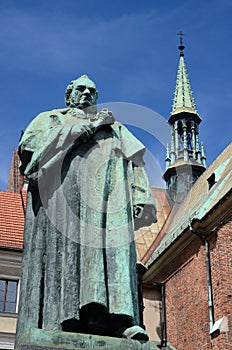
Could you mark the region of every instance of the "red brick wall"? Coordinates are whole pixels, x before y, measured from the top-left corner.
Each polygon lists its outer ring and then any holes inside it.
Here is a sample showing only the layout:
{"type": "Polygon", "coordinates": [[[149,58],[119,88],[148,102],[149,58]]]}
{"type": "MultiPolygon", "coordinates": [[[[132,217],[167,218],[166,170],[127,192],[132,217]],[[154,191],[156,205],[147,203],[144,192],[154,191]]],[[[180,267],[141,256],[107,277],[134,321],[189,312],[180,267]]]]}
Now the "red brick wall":
{"type": "Polygon", "coordinates": [[[232,222],[230,220],[219,228],[209,239],[212,285],[214,308],[215,321],[220,320],[223,316],[228,318],[229,324],[229,332],[213,335],[212,342],[209,334],[210,330],[208,303],[208,295],[206,269],[206,255],[204,243],[197,237],[162,270],[156,277],[154,282],[166,281],[166,304],[167,326],[167,337],[169,342],[179,350],[227,350],[232,349],[232,261],[232,222]]]}
{"type": "Polygon", "coordinates": [[[212,280],[212,284],[214,307],[214,311],[215,321],[220,320],[223,316],[228,318],[229,332],[217,334],[213,336],[212,342],[214,350],[232,350],[232,220],[232,216],[229,221],[223,225],[221,227],[213,236],[210,241],[211,254],[212,280]]]}
{"type": "Polygon", "coordinates": [[[158,275],[159,281],[167,279],[166,284],[166,305],[167,327],[167,338],[169,342],[179,350],[193,350],[210,349],[209,326],[208,305],[207,282],[205,263],[205,248],[199,238],[196,238],[158,275]]]}

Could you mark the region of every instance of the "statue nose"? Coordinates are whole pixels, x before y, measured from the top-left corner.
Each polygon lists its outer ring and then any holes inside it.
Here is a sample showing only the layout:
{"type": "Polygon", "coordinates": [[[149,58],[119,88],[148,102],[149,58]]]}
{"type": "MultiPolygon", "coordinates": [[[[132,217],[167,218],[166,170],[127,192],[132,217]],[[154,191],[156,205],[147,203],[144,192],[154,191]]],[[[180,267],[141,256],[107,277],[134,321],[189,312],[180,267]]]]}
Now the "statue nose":
{"type": "Polygon", "coordinates": [[[90,94],[90,92],[88,88],[85,88],[84,92],[82,93],[85,94],[90,94]]]}

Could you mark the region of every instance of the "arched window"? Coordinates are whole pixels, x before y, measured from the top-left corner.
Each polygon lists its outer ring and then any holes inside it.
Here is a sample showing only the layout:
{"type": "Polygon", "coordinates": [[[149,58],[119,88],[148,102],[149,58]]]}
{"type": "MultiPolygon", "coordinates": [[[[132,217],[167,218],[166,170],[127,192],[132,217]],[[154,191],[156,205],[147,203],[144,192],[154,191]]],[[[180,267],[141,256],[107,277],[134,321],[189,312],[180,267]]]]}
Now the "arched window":
{"type": "Polygon", "coordinates": [[[192,150],[192,135],[191,122],[189,121],[188,120],[186,124],[187,130],[186,129],[187,135],[187,149],[192,150]]]}
{"type": "Polygon", "coordinates": [[[178,121],[178,130],[177,128],[178,132],[178,139],[179,149],[182,150],[183,148],[183,126],[181,121],[178,121]]]}

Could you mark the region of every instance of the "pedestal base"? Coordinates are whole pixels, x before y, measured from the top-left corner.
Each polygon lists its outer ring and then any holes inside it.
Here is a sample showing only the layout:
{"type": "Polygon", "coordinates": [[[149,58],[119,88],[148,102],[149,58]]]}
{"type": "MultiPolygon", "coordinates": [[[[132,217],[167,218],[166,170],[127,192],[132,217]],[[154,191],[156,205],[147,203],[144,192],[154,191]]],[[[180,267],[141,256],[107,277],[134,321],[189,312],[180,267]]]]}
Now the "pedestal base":
{"type": "Polygon", "coordinates": [[[155,342],[148,342],[142,343],[136,340],[130,340],[121,338],[117,338],[102,336],[85,334],[54,331],[45,330],[37,329],[32,329],[23,340],[16,350],[81,350],[85,349],[106,350],[158,350],[157,343],[155,342]]]}

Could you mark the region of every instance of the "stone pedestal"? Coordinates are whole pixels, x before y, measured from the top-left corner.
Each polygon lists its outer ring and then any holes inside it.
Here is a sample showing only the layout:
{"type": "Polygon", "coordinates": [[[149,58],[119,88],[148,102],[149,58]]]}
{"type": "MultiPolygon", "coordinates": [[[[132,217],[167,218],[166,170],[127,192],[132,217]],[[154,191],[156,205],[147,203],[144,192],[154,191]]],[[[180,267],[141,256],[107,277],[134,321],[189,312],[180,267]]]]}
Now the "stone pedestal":
{"type": "Polygon", "coordinates": [[[121,338],[117,338],[102,336],[85,334],[54,331],[36,329],[32,329],[22,341],[20,345],[17,348],[17,350],[81,350],[85,349],[106,350],[158,350],[157,343],[155,342],[148,342],[142,343],[136,340],[130,340],[121,338]]]}

